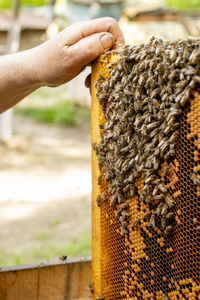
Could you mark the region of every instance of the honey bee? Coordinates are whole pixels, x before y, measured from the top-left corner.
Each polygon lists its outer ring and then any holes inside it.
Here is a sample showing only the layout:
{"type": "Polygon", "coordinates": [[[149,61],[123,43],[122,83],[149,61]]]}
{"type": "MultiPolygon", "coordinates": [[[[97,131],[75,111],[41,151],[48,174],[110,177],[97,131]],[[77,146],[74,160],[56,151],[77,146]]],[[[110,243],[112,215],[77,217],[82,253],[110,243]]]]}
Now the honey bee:
{"type": "Polygon", "coordinates": [[[164,131],[165,134],[168,135],[172,129],[170,126],[167,126],[164,131]]]}
{"type": "MultiPolygon", "coordinates": [[[[103,112],[100,118],[101,122],[105,119],[105,124],[101,128],[101,135],[98,145],[94,145],[95,152],[99,160],[99,168],[107,183],[111,201],[111,206],[122,205],[117,211],[117,215],[121,220],[122,229],[125,234],[127,230],[128,217],[121,214],[129,208],[119,209],[123,207],[124,200],[133,197],[137,192],[136,179],[142,175],[145,181],[139,200],[149,204],[150,220],[153,214],[159,217],[164,224],[163,228],[165,231],[174,216],[173,210],[174,204],[166,195],[167,190],[157,174],[164,159],[168,161],[176,155],[176,141],[179,135],[179,119],[194,87],[200,82],[199,66],[193,63],[199,60],[198,40],[193,39],[165,42],[159,39],[153,38],[148,42],[139,46],[126,46],[118,52],[120,57],[117,63],[109,65],[109,76],[100,75],[96,83],[97,95],[103,112]]],[[[164,175],[168,175],[169,165],[164,170],[164,175]]],[[[111,52],[104,56],[109,58],[111,52]]],[[[199,185],[198,176],[195,183],[199,185]]],[[[102,194],[99,200],[103,200],[102,194]]],[[[160,220],[156,226],[160,226],[160,220]]]]}
{"type": "Polygon", "coordinates": [[[164,174],[165,176],[168,175],[171,168],[170,164],[169,166],[168,164],[164,169],[164,174]]]}
{"type": "Polygon", "coordinates": [[[157,56],[160,56],[162,52],[162,48],[161,47],[157,47],[155,53],[157,56]]]}
{"type": "Polygon", "coordinates": [[[119,205],[120,209],[124,210],[122,209],[128,209],[129,208],[129,204],[127,203],[123,203],[119,205]]]}
{"type": "Polygon", "coordinates": [[[128,222],[125,220],[121,222],[122,227],[127,228],[128,222]]]}
{"type": "Polygon", "coordinates": [[[98,185],[101,185],[102,180],[102,176],[101,174],[98,178],[98,185]]]}
{"type": "Polygon", "coordinates": [[[96,300],[105,300],[105,298],[101,295],[100,295],[96,297],[96,300]]]}
{"type": "Polygon", "coordinates": [[[157,127],[159,123],[158,122],[154,122],[147,125],[147,130],[151,130],[157,127]]]}
{"type": "Polygon", "coordinates": [[[174,217],[174,212],[169,212],[168,214],[167,212],[166,219],[170,219],[174,217]]]}
{"type": "Polygon", "coordinates": [[[156,68],[156,72],[157,71],[161,74],[165,73],[164,72],[165,67],[163,63],[159,63],[156,68]]]}
{"type": "Polygon", "coordinates": [[[168,141],[166,137],[164,138],[159,142],[158,147],[158,148],[162,148],[160,147],[162,146],[166,143],[168,143],[168,141]]]}
{"type": "MultiPolygon", "coordinates": [[[[194,76],[194,79],[195,83],[198,83],[199,85],[200,81],[200,76],[194,76]]],[[[195,85],[196,85],[197,84],[195,84],[195,85]]]]}
{"type": "Polygon", "coordinates": [[[167,197],[166,197],[165,201],[169,208],[172,209],[174,207],[174,203],[167,197]]]}
{"type": "Polygon", "coordinates": [[[179,56],[177,58],[176,57],[175,66],[179,66],[181,64],[182,58],[183,57],[179,56]]]}
{"type": "Polygon", "coordinates": [[[135,220],[132,225],[132,230],[135,230],[140,224],[140,220],[139,219],[135,219],[135,220]]]}
{"type": "Polygon", "coordinates": [[[93,141],[92,143],[92,147],[95,152],[96,149],[96,145],[93,141]]]}
{"type": "Polygon", "coordinates": [[[165,195],[163,194],[158,194],[154,196],[154,199],[157,200],[164,200],[165,199],[165,195]]]}
{"type": "Polygon", "coordinates": [[[195,185],[200,185],[200,181],[197,176],[193,173],[192,173],[190,177],[191,177],[191,179],[195,185]]]}
{"type": "Polygon", "coordinates": [[[200,62],[200,56],[199,51],[195,49],[194,51],[193,49],[193,51],[189,57],[189,62],[193,65],[194,65],[200,62]]]}
{"type": "Polygon", "coordinates": [[[152,195],[155,196],[157,195],[159,190],[159,186],[155,186],[153,190],[153,191],[152,195]]]}
{"type": "Polygon", "coordinates": [[[140,72],[145,70],[146,68],[146,62],[144,59],[140,64],[139,68],[140,72]]]}
{"type": "Polygon", "coordinates": [[[196,81],[195,80],[191,80],[188,86],[189,86],[193,91],[196,86],[196,81]]]}
{"type": "Polygon", "coordinates": [[[162,300],[170,300],[170,298],[166,295],[165,294],[162,298],[162,300]]]}
{"type": "Polygon", "coordinates": [[[94,282],[92,282],[90,281],[88,285],[91,293],[92,295],[94,292],[94,282]]]}
{"type": "Polygon", "coordinates": [[[159,188],[161,192],[166,193],[167,193],[167,189],[161,184],[159,184],[158,188],[159,188]]]}
{"type": "Polygon", "coordinates": [[[146,184],[152,181],[156,178],[156,176],[152,174],[153,175],[148,176],[145,180],[145,184],[146,184]]]}
{"type": "Polygon", "coordinates": [[[150,218],[151,214],[151,213],[152,212],[148,211],[144,213],[143,216],[143,220],[146,220],[150,218]]]}
{"type": "Polygon", "coordinates": [[[163,208],[163,203],[160,203],[157,207],[155,213],[156,216],[157,214],[158,218],[161,214],[161,212],[163,208]]]}
{"type": "Polygon", "coordinates": [[[155,228],[155,215],[152,215],[150,218],[150,220],[148,226],[150,228],[156,229],[155,228]]]}
{"type": "Polygon", "coordinates": [[[167,218],[163,217],[161,219],[161,227],[164,231],[166,227],[166,219],[167,218]]]}
{"type": "Polygon", "coordinates": [[[152,91],[151,96],[152,100],[154,98],[158,95],[159,95],[160,91],[160,88],[156,88],[152,91]]]}
{"type": "Polygon", "coordinates": [[[121,214],[123,210],[123,208],[119,208],[116,213],[116,217],[119,218],[120,218],[121,214]]]}
{"type": "Polygon", "coordinates": [[[123,223],[125,219],[122,215],[119,217],[119,221],[122,223],[123,223]]]}
{"type": "Polygon", "coordinates": [[[178,74],[176,73],[178,73],[176,69],[174,70],[173,70],[169,76],[169,80],[172,81],[173,81],[178,74]]]}
{"type": "Polygon", "coordinates": [[[179,131],[175,131],[171,136],[169,139],[169,141],[170,143],[174,143],[177,139],[179,134],[179,131]]]}
{"type": "Polygon", "coordinates": [[[173,228],[172,226],[167,226],[164,232],[166,235],[169,235],[171,232],[173,228]]]}
{"type": "Polygon", "coordinates": [[[166,216],[168,212],[169,208],[167,203],[166,202],[163,206],[161,213],[162,216],[166,216]]]}
{"type": "Polygon", "coordinates": [[[113,195],[111,198],[110,203],[110,207],[115,207],[117,203],[117,199],[116,195],[113,195]]]}
{"type": "Polygon", "coordinates": [[[101,199],[100,195],[97,195],[96,200],[97,206],[100,207],[101,205],[101,199]]]}
{"type": "Polygon", "coordinates": [[[67,255],[63,255],[59,257],[59,260],[64,261],[68,260],[67,259],[67,255]]]}
{"type": "Polygon", "coordinates": [[[106,201],[106,193],[104,191],[101,196],[102,201],[106,201]]]}
{"type": "Polygon", "coordinates": [[[148,86],[153,84],[153,86],[156,78],[154,75],[150,77],[146,82],[145,86],[148,86]]]}
{"type": "Polygon", "coordinates": [[[123,211],[122,214],[123,217],[126,218],[130,218],[130,214],[125,211],[123,211]]]}
{"type": "Polygon", "coordinates": [[[112,68],[116,66],[118,64],[115,62],[111,62],[108,64],[108,68],[112,68]]]}
{"type": "Polygon", "coordinates": [[[147,54],[144,50],[140,58],[141,61],[143,61],[147,55],[147,54]]]}
{"type": "Polygon", "coordinates": [[[127,227],[122,225],[121,227],[121,231],[123,235],[127,235],[128,234],[128,230],[127,227]]]}
{"type": "Polygon", "coordinates": [[[172,150],[170,150],[165,154],[164,159],[164,160],[168,160],[170,157],[174,157],[175,156],[175,152],[172,148],[172,150]]]}
{"type": "Polygon", "coordinates": [[[170,56],[169,56],[172,61],[175,61],[177,57],[177,52],[175,50],[171,50],[170,52],[170,56]]]}

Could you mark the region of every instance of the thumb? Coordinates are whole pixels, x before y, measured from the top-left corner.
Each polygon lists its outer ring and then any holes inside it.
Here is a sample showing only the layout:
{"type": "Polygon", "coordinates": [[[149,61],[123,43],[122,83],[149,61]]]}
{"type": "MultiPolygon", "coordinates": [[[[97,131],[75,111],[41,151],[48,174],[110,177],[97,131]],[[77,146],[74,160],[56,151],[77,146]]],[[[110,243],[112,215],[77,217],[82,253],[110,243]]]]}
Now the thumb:
{"type": "Polygon", "coordinates": [[[114,43],[114,39],[111,33],[99,33],[98,34],[94,34],[90,36],[84,38],[68,48],[68,54],[71,58],[73,61],[74,65],[76,64],[80,66],[80,67],[88,64],[98,57],[100,55],[110,48],[111,48],[114,43]]]}

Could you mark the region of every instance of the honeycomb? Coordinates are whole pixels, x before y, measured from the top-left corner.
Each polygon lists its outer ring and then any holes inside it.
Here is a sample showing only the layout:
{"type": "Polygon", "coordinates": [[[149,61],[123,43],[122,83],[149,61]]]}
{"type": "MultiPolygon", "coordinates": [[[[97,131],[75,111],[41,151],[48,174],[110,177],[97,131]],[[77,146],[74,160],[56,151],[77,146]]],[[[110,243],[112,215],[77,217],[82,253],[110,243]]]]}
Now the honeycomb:
{"type": "MultiPolygon", "coordinates": [[[[186,106],[180,120],[180,133],[176,145],[176,157],[170,164],[169,172],[164,172],[167,163],[163,163],[160,173],[162,181],[168,190],[169,194],[175,205],[175,221],[173,234],[166,237],[158,228],[153,231],[148,228],[148,223],[141,218],[144,212],[148,210],[148,205],[138,201],[138,196],[126,201],[129,203],[130,224],[137,218],[141,219],[141,224],[137,230],[131,230],[131,225],[128,225],[129,235],[122,235],[119,220],[115,217],[116,210],[110,208],[109,201],[104,201],[99,209],[96,204],[96,196],[105,192],[107,198],[111,197],[108,192],[108,186],[104,178],[102,186],[98,186],[98,178],[100,174],[97,157],[92,149],[92,178],[93,184],[92,199],[92,225],[93,229],[92,246],[93,262],[92,273],[95,290],[93,296],[94,300],[100,296],[100,299],[110,300],[129,299],[133,300],[142,299],[188,299],[195,300],[200,299],[200,233],[199,226],[200,219],[199,214],[200,186],[194,184],[191,178],[191,174],[200,175],[200,93],[194,92],[191,101],[186,106]]],[[[115,55],[105,61],[101,58],[93,65],[92,80],[92,142],[98,142],[100,135],[99,124],[104,123],[102,112],[95,95],[95,83],[100,72],[105,75],[107,62],[118,60],[115,55]]],[[[143,178],[137,178],[137,186],[139,195],[143,186],[143,178]]]]}

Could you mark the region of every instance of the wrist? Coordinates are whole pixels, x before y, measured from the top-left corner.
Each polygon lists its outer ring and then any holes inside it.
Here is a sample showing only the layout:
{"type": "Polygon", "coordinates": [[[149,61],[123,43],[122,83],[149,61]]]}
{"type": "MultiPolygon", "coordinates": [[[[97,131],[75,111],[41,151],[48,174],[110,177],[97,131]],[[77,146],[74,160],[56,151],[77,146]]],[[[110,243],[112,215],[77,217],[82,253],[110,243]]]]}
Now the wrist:
{"type": "Polygon", "coordinates": [[[18,80],[19,80],[24,83],[24,84],[27,88],[30,87],[31,89],[35,89],[39,88],[43,86],[43,84],[40,80],[38,69],[38,65],[36,61],[34,53],[34,49],[24,51],[20,52],[13,55],[11,65],[14,65],[17,73],[18,75],[18,80]]]}

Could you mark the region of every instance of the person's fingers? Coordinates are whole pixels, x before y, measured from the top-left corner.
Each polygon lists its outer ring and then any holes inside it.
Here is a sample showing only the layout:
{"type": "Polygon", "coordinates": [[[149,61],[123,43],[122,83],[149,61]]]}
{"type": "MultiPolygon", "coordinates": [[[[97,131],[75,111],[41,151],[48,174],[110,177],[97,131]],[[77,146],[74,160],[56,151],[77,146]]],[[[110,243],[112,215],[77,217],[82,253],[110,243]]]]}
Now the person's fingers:
{"type": "Polygon", "coordinates": [[[85,86],[88,88],[90,88],[91,84],[91,73],[86,77],[85,82],[85,86]]]}
{"type": "Polygon", "coordinates": [[[116,20],[112,18],[106,17],[102,18],[101,18],[85,22],[77,23],[72,25],[59,34],[63,36],[63,40],[66,41],[66,46],[69,46],[74,44],[84,38],[94,34],[96,33],[107,32],[112,34],[114,38],[113,49],[114,49],[118,48],[124,44],[124,38],[120,28],[116,20]]]}
{"type": "Polygon", "coordinates": [[[112,34],[104,32],[105,33],[95,34],[84,38],[75,44],[67,48],[67,54],[68,58],[72,58],[72,62],[73,66],[77,66],[80,68],[88,64],[102,54],[107,50],[113,46],[114,40],[112,34]]]}

